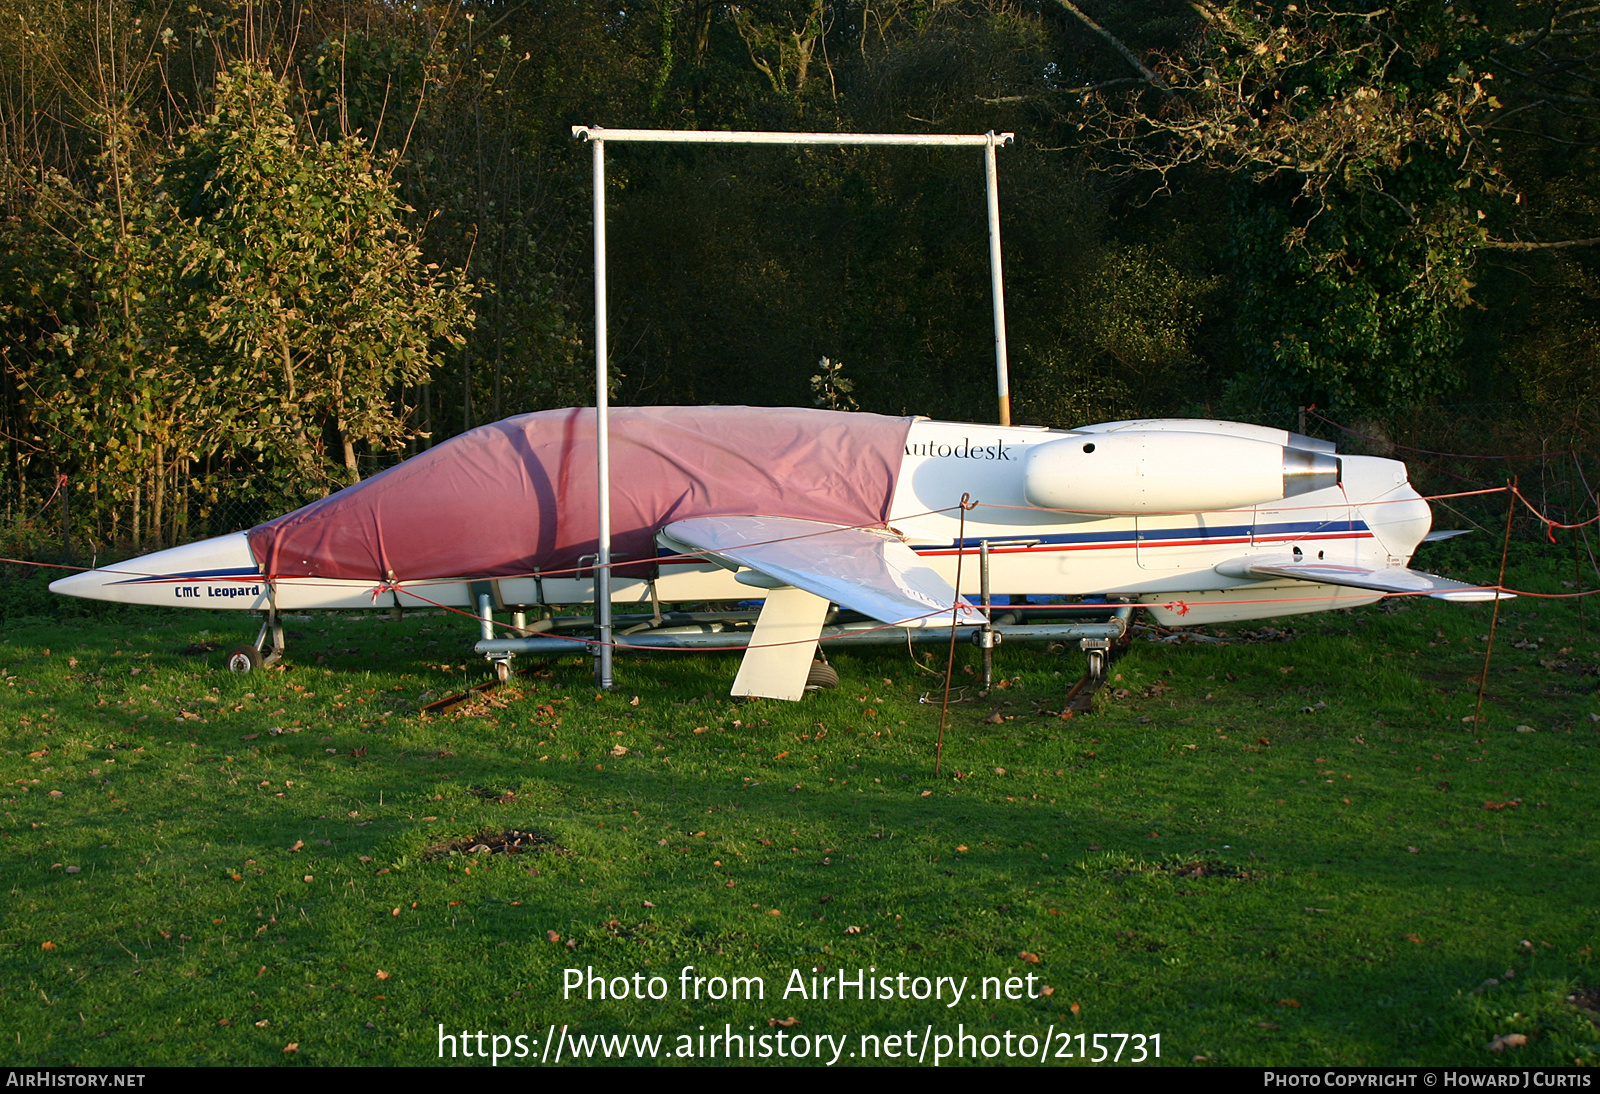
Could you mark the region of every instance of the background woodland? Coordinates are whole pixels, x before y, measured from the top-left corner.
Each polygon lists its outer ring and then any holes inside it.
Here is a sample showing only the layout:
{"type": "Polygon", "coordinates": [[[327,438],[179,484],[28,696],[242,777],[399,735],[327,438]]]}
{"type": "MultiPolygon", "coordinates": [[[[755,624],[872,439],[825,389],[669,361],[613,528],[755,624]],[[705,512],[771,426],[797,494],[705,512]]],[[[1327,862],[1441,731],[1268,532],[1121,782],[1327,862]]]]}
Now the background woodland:
{"type": "MultiPolygon", "coordinates": [[[[1025,0],[414,0],[0,0],[0,484],[10,541],[39,534],[93,551],[179,542],[270,518],[472,426],[519,412],[592,402],[590,154],[569,126],[1017,133],[999,158],[1015,420],[1056,426],[1169,413],[1297,426],[1301,406],[1357,429],[1344,443],[1392,453],[1394,441],[1572,454],[1555,501],[1588,504],[1572,471],[1593,455],[1600,384],[1600,199],[1594,185],[1600,115],[1600,9],[1575,3],[1415,0],[1279,4],[1025,0]]],[[[993,374],[981,155],[971,150],[713,148],[612,146],[608,182],[614,398],[624,403],[825,404],[974,421],[994,420],[993,374]]]]}

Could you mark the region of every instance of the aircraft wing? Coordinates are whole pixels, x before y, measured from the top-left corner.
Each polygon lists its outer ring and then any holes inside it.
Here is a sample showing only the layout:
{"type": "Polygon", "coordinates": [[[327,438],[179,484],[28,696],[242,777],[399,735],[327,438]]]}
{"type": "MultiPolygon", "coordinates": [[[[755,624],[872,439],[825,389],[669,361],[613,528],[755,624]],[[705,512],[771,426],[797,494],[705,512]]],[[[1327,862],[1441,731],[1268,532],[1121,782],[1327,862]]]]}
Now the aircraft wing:
{"type": "Polygon", "coordinates": [[[1323,562],[1296,561],[1292,556],[1258,556],[1230,560],[1215,566],[1216,571],[1226,576],[1245,578],[1287,578],[1320,584],[1344,586],[1389,593],[1425,594],[1435,598],[1457,602],[1489,601],[1498,598],[1511,599],[1514,595],[1400,567],[1374,569],[1323,562]]]}
{"type": "Polygon", "coordinates": [[[757,587],[793,586],[893,626],[946,625],[955,603],[959,598],[958,624],[981,622],[981,616],[953,587],[892,533],[792,518],[756,516],[698,517],[670,523],[657,536],[657,541],[670,550],[703,556],[730,568],[746,567],[767,579],[740,573],[737,579],[757,587]]]}

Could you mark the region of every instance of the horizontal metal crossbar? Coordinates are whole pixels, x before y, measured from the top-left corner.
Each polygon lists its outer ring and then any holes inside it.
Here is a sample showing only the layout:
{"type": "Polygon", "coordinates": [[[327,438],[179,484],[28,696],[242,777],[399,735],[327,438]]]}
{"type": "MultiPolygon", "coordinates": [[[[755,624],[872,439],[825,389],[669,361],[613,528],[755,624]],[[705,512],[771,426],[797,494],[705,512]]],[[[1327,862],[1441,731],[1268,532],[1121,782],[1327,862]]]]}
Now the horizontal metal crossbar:
{"type": "Polygon", "coordinates": [[[979,135],[919,134],[802,133],[751,131],[687,131],[620,129],[575,125],[571,130],[574,137],[591,140],[664,143],[829,145],[928,146],[987,146],[992,142],[998,145],[1009,145],[1015,141],[1014,133],[991,133],[979,135]]]}

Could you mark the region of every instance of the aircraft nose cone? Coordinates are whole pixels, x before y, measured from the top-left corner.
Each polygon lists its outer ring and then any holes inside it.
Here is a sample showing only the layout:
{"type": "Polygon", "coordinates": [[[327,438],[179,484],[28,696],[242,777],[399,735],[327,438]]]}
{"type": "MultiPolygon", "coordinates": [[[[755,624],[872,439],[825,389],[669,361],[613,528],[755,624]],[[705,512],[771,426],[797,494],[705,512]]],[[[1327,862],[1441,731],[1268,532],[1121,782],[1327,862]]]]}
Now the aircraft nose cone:
{"type": "Polygon", "coordinates": [[[63,595],[79,597],[92,596],[92,591],[101,588],[106,580],[103,574],[95,570],[88,570],[57,579],[48,586],[50,592],[63,595]]]}

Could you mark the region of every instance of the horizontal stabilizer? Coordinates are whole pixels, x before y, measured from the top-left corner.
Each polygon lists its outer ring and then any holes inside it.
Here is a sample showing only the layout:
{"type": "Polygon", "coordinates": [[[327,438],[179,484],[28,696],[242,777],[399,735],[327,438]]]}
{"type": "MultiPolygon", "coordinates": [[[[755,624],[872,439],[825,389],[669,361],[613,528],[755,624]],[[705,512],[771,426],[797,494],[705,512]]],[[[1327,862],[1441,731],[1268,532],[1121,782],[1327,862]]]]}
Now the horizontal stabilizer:
{"type": "Polygon", "coordinates": [[[742,566],[893,626],[944,625],[958,599],[961,607],[957,623],[981,623],[981,618],[967,601],[957,598],[955,589],[899,539],[886,532],[791,518],[754,516],[698,517],[670,523],[658,535],[658,542],[672,551],[701,555],[724,565],[742,566]]]}
{"type": "Polygon", "coordinates": [[[1442,530],[1430,531],[1424,538],[1422,542],[1428,543],[1444,541],[1462,535],[1469,534],[1472,529],[1458,529],[1454,530],[1442,530]]]}
{"type": "Polygon", "coordinates": [[[1225,576],[1244,578],[1286,578],[1319,584],[1344,586],[1398,594],[1425,594],[1435,598],[1456,602],[1471,602],[1514,598],[1510,594],[1400,567],[1373,569],[1322,562],[1295,561],[1292,557],[1259,556],[1236,559],[1216,565],[1215,570],[1225,576]]]}

